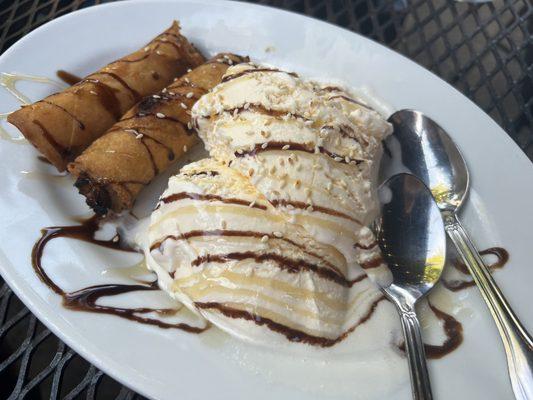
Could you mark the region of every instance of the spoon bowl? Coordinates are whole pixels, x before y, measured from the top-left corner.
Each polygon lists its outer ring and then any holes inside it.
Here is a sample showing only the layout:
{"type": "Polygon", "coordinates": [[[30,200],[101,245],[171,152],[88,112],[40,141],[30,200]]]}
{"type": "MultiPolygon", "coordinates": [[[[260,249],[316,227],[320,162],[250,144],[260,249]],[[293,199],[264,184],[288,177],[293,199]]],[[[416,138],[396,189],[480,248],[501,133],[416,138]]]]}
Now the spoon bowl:
{"type": "Polygon", "coordinates": [[[398,174],[391,178],[381,186],[378,193],[380,201],[380,216],[374,225],[375,234],[385,262],[388,266],[392,276],[392,282],[381,287],[387,297],[394,303],[400,314],[409,364],[414,399],[432,399],[431,391],[419,321],[416,316],[415,307],[417,301],[428,293],[438,282],[445,264],[446,248],[446,236],[441,213],[428,188],[415,176],[407,174],[398,174]]]}
{"type": "Polygon", "coordinates": [[[461,258],[467,266],[493,317],[500,334],[506,354],[509,374],[515,397],[520,400],[533,400],[533,340],[521,323],[496,283],[467,232],[463,227],[457,214],[466,199],[470,184],[470,179],[466,163],[460,152],[448,134],[434,121],[420,112],[411,110],[399,110],[388,119],[393,125],[394,131],[384,144],[385,156],[381,164],[380,177],[382,181],[395,174],[405,172],[415,175],[429,188],[438,205],[443,218],[446,231],[461,258]]]}
{"type": "Polygon", "coordinates": [[[438,282],[445,264],[446,244],[446,235],[440,211],[435,202],[431,193],[421,181],[412,175],[400,174],[391,178],[380,187],[379,194],[381,211],[377,226],[377,240],[382,251],[382,255],[392,274],[392,284],[385,290],[394,291],[401,291],[416,301],[423,296],[438,282]]]}
{"type": "Polygon", "coordinates": [[[467,195],[470,182],[468,170],[464,159],[459,150],[447,133],[436,122],[417,111],[411,110],[400,110],[390,116],[389,121],[394,125],[394,134],[387,139],[385,145],[388,150],[386,154],[390,160],[385,159],[383,163],[382,176],[383,181],[397,173],[402,172],[410,173],[418,177],[432,192],[436,202],[442,211],[454,212],[459,209],[467,195]],[[389,162],[393,159],[401,162],[389,162]]]}

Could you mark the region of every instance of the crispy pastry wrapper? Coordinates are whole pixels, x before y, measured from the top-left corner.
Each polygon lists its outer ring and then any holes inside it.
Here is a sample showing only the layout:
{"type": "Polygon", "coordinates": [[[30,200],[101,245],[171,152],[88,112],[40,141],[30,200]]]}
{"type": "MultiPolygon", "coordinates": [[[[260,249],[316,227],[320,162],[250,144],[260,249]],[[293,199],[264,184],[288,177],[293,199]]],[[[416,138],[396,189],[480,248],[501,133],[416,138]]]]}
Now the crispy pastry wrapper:
{"type": "Polygon", "coordinates": [[[174,21],[171,27],[155,38],[143,48],[127,56],[109,64],[100,70],[88,76],[77,84],[30,105],[25,106],[9,115],[8,121],[17,127],[28,140],[60,171],[66,170],[67,163],[71,161],[96,139],[104,133],[129,109],[143,97],[159,91],[170,83],[177,76],[184,74],[187,69],[196,67],[206,61],[203,57],[185,37],[181,35],[179,23],[174,21]]]}
{"type": "Polygon", "coordinates": [[[68,165],[68,169],[77,179],[75,185],[86,198],[87,203],[97,214],[105,214],[110,210],[117,213],[132,207],[138,194],[153,178],[166,169],[196,143],[197,138],[191,125],[191,108],[198,99],[220,82],[229,65],[248,61],[248,59],[231,54],[219,54],[175,81],[157,94],[146,97],[132,108],[100,138],[92,144],[73,162],[68,165]]]}

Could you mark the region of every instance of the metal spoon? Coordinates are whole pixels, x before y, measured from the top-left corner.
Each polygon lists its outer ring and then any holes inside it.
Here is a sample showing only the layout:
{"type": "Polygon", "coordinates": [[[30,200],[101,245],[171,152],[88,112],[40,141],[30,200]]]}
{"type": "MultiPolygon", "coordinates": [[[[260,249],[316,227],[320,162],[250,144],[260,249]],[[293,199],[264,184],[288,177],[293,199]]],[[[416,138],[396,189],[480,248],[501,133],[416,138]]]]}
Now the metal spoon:
{"type": "Polygon", "coordinates": [[[383,180],[399,172],[409,172],[420,178],[431,190],[444,218],[445,229],[470,272],[486,303],[496,323],[505,348],[512,387],[516,398],[520,400],[533,399],[533,341],[512,310],[509,304],[496,284],[474,245],[458,219],[457,213],[467,197],[469,186],[469,173],[465,162],[457,147],[445,131],[435,122],[420,112],[409,110],[399,110],[388,119],[394,125],[394,133],[386,142],[388,157],[383,158],[381,175],[383,180]]]}
{"type": "Polygon", "coordinates": [[[428,293],[438,281],[445,264],[446,246],[446,235],[441,214],[428,188],[416,177],[406,174],[400,174],[391,178],[380,187],[379,194],[381,211],[379,219],[373,226],[384,259],[391,271],[393,279],[391,285],[382,287],[385,294],[396,306],[400,314],[405,340],[406,351],[409,362],[413,399],[432,399],[431,390],[420,326],[415,311],[415,303],[428,293]]]}

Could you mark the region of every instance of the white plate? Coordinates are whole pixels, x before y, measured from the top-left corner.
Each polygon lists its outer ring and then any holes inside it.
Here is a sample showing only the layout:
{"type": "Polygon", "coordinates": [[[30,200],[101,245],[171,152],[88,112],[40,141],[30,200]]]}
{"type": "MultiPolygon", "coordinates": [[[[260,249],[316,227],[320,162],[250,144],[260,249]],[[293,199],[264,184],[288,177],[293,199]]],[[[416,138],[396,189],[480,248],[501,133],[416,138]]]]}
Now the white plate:
{"type": "MultiPolygon", "coordinates": [[[[137,48],[168,26],[173,18],[180,19],[185,34],[207,54],[219,51],[232,51],[316,77],[340,79],[356,87],[366,86],[395,108],[414,108],[429,114],[446,129],[461,148],[472,172],[473,191],[464,213],[466,223],[479,246],[501,245],[510,251],[511,259],[507,267],[496,274],[496,278],[525,325],[533,329],[530,288],[533,277],[530,254],[531,200],[533,196],[533,168],[524,154],[494,122],[475,105],[446,83],[411,61],[365,38],[328,24],[287,12],[245,4],[211,1],[170,1],[158,0],[113,3],[78,11],[48,23],[23,38],[0,57],[0,70],[52,77],[57,69],[64,69],[83,76],[108,62],[137,48]]],[[[74,223],[70,216],[89,213],[82,201],[69,184],[59,184],[60,180],[41,180],[20,171],[47,171],[48,167],[38,161],[33,147],[0,141],[2,172],[0,176],[0,272],[18,296],[47,326],[78,353],[115,378],[146,396],[163,399],[179,398],[190,399],[304,399],[325,398],[324,391],[312,389],[312,383],[293,385],[275,376],[275,360],[272,368],[263,368],[253,360],[254,350],[238,347],[239,354],[231,354],[232,340],[198,336],[136,324],[113,316],[68,311],[61,306],[60,299],[39,281],[30,266],[30,252],[42,226],[74,223]]],[[[503,399],[512,397],[503,351],[494,325],[476,290],[463,299],[465,339],[459,349],[443,359],[429,362],[436,398],[475,399],[503,399]]],[[[66,289],[80,288],[108,265],[127,265],[132,259],[78,242],[60,239],[47,250],[45,261],[48,269],[66,289]]],[[[47,85],[24,82],[19,85],[35,101],[55,90],[47,85]]],[[[351,396],[338,395],[334,398],[362,398],[383,384],[377,375],[351,396]]],[[[409,387],[404,373],[404,383],[381,398],[409,399],[409,387]]],[[[4,91],[0,90],[0,112],[16,109],[18,103],[4,91]]],[[[319,370],[325,388],[334,376],[327,364],[319,370]]],[[[305,377],[308,372],[303,368],[298,374],[305,377]]]]}

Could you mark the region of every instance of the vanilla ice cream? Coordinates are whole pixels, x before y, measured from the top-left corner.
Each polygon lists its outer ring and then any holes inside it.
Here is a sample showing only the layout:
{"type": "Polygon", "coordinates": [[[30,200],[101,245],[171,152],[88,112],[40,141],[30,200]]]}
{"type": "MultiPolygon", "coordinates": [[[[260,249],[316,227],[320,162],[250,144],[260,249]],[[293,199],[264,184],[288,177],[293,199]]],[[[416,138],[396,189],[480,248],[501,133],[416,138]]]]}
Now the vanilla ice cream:
{"type": "Polygon", "coordinates": [[[372,279],[388,279],[389,275],[368,225],[376,216],[378,210],[374,183],[381,150],[381,142],[391,131],[391,127],[382,116],[342,88],[305,81],[294,74],[263,66],[240,64],[229,68],[221,83],[198,101],[192,110],[193,122],[211,157],[189,165],[172,178],[151,218],[146,254],[148,267],[157,273],[161,287],[188,307],[221,328],[243,338],[263,342],[282,337],[290,340],[325,346],[332,346],[370,317],[383,296],[372,279]]]}

